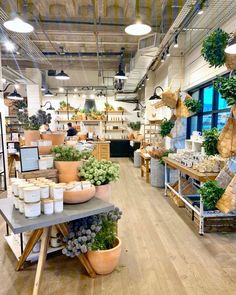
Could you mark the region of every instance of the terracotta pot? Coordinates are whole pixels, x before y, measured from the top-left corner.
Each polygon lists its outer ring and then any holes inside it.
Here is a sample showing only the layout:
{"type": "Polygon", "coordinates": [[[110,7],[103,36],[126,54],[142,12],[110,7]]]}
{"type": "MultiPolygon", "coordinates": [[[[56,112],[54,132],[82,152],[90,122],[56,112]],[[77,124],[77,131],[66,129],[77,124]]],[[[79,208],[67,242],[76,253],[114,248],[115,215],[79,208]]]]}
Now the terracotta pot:
{"type": "Polygon", "coordinates": [[[25,130],[24,133],[25,141],[25,145],[27,146],[31,146],[31,142],[38,142],[36,141],[40,140],[40,134],[39,130],[25,130]]]}
{"type": "Polygon", "coordinates": [[[64,133],[60,134],[41,134],[41,138],[44,140],[48,140],[52,141],[52,145],[54,146],[63,144],[64,143],[65,135],[64,133]]]}
{"type": "Polygon", "coordinates": [[[121,245],[122,245],[121,241],[117,236],[117,242],[115,247],[111,249],[107,250],[95,251],[90,251],[86,254],[89,261],[91,265],[97,274],[105,275],[111,273],[117,266],[119,262],[121,251],[121,245]]]}
{"type": "Polygon", "coordinates": [[[111,202],[111,196],[112,192],[111,188],[111,184],[107,184],[105,185],[95,186],[96,190],[95,193],[95,197],[102,199],[102,200],[107,202],[111,202]]]}
{"type": "Polygon", "coordinates": [[[51,151],[52,147],[53,146],[40,146],[38,147],[39,151],[39,154],[42,155],[48,155],[52,153],[51,151]]]}
{"type": "Polygon", "coordinates": [[[94,197],[95,193],[95,186],[93,186],[90,188],[79,191],[64,191],[63,197],[64,203],[71,204],[76,204],[85,202],[89,200],[93,197],[94,197]]]}
{"type": "Polygon", "coordinates": [[[59,182],[66,183],[79,180],[78,173],[78,168],[82,165],[82,161],[55,161],[55,168],[58,170],[58,174],[59,182]]]}

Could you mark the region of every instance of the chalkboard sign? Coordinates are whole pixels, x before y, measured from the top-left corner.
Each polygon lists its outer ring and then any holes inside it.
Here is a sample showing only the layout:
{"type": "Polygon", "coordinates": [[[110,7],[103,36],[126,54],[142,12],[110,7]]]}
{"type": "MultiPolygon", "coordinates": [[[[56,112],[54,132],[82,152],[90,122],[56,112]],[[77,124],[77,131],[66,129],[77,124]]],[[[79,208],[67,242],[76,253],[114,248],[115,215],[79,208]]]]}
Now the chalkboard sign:
{"type": "Polygon", "coordinates": [[[22,147],[24,148],[20,148],[20,158],[21,168],[21,172],[25,172],[39,170],[39,154],[38,147],[22,147]]]}

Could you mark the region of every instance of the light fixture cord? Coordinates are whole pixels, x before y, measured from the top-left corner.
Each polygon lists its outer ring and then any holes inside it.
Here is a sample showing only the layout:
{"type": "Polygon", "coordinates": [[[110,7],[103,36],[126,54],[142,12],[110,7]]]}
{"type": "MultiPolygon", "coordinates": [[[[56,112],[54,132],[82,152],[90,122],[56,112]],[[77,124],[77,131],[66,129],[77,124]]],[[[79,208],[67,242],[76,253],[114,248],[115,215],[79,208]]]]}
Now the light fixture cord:
{"type": "Polygon", "coordinates": [[[136,18],[139,19],[140,17],[140,1],[138,0],[136,0],[136,8],[135,6],[136,12],[136,18]]]}

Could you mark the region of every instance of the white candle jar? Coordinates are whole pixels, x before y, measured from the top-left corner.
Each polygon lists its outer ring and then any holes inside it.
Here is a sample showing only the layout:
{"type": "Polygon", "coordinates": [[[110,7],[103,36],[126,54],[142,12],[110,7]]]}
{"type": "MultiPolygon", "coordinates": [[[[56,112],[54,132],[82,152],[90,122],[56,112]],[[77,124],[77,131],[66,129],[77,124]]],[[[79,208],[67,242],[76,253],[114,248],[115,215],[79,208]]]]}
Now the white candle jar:
{"type": "Polygon", "coordinates": [[[18,202],[19,212],[23,214],[24,212],[24,201],[21,199],[19,199],[18,202]]]}
{"type": "Polygon", "coordinates": [[[63,198],[64,188],[59,186],[54,186],[53,189],[53,196],[54,200],[63,200],[63,198]]]}
{"type": "Polygon", "coordinates": [[[54,199],[54,211],[55,213],[59,213],[63,212],[63,200],[58,200],[54,199]]]}
{"type": "Polygon", "coordinates": [[[51,199],[44,199],[46,200],[42,200],[42,212],[46,215],[50,215],[54,213],[54,207],[53,200],[51,199]]]}
{"type": "Polygon", "coordinates": [[[13,201],[15,209],[18,210],[19,208],[19,197],[15,196],[12,198],[14,198],[13,201]]]}
{"type": "Polygon", "coordinates": [[[49,186],[47,185],[40,185],[40,198],[43,199],[48,199],[49,197],[49,186]]]}
{"type": "Polygon", "coordinates": [[[24,202],[27,203],[35,203],[40,201],[40,188],[35,186],[31,187],[27,187],[23,189],[24,193],[24,202]]]}
{"type": "Polygon", "coordinates": [[[41,205],[40,200],[39,202],[33,203],[24,203],[24,213],[26,218],[35,218],[39,216],[40,216],[41,212],[41,205]]]}

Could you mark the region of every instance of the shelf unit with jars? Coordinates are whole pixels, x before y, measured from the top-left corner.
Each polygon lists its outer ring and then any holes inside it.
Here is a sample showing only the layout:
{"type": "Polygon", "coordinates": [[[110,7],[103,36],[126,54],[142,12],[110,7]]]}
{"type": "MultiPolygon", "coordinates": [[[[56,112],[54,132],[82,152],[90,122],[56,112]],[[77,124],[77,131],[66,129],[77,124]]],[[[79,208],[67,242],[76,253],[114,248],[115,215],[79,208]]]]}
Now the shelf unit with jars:
{"type": "Polygon", "coordinates": [[[121,111],[117,110],[118,111],[113,110],[111,111],[105,111],[106,120],[105,121],[105,126],[104,131],[106,135],[106,139],[127,139],[127,131],[128,133],[127,126],[127,119],[126,114],[124,110],[121,111]]]}

